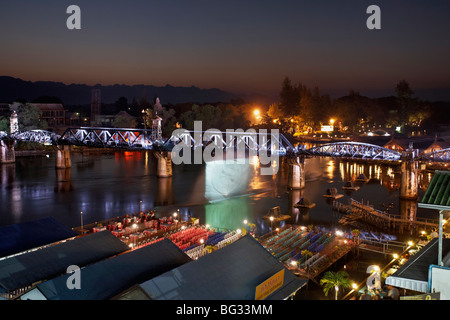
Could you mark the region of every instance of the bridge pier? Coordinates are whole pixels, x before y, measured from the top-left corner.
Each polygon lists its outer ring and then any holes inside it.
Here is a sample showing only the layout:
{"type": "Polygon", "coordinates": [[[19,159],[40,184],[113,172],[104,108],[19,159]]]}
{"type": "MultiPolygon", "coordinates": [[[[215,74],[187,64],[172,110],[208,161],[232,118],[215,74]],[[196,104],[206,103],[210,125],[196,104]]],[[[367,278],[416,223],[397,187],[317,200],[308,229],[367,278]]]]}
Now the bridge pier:
{"type": "Polygon", "coordinates": [[[305,161],[303,157],[297,157],[297,158],[289,160],[289,170],[288,187],[293,190],[297,190],[305,188],[305,161]]]}
{"type": "Polygon", "coordinates": [[[0,185],[5,188],[11,185],[15,180],[16,173],[16,169],[15,164],[5,164],[0,166],[1,171],[0,178],[1,176],[0,185]]]}
{"type": "Polygon", "coordinates": [[[6,139],[4,140],[0,140],[0,164],[8,164],[15,163],[15,150],[14,148],[15,144],[15,140],[6,139]]]}
{"type": "Polygon", "coordinates": [[[418,162],[413,160],[408,161],[403,161],[401,165],[401,172],[400,195],[400,199],[407,200],[416,200],[418,197],[418,162]]]}
{"type": "Polygon", "coordinates": [[[162,178],[172,177],[172,161],[171,152],[167,152],[167,151],[163,152],[155,151],[154,154],[157,159],[157,177],[162,178]]]}
{"type": "Polygon", "coordinates": [[[68,145],[63,145],[61,146],[57,146],[56,163],[56,168],[58,169],[62,169],[71,168],[70,148],[70,146],[68,145]]]}

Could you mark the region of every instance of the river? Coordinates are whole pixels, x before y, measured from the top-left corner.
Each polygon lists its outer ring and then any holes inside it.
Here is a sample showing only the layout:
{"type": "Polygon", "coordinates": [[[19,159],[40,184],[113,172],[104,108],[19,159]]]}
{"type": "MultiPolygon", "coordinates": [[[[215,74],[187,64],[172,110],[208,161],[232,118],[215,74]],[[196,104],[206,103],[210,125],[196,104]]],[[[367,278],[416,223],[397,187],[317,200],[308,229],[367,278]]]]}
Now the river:
{"type": "MultiPolygon", "coordinates": [[[[200,222],[214,227],[231,229],[242,228],[244,219],[256,225],[258,233],[263,234],[275,227],[262,217],[273,207],[279,206],[282,213],[292,215],[286,222],[303,225],[317,224],[338,228],[341,215],[333,211],[330,202],[322,196],[328,188],[334,187],[345,196],[338,200],[346,204],[351,197],[358,201],[368,201],[382,211],[387,205],[391,205],[390,213],[432,218],[437,218],[438,213],[417,207],[416,203],[399,200],[400,174],[397,167],[369,162],[354,162],[324,157],[305,159],[306,187],[302,190],[288,191],[289,164],[280,163],[277,175],[261,175],[258,158],[251,159],[248,165],[227,165],[218,162],[199,165],[173,165],[173,178],[157,178],[156,173],[156,161],[150,152],[113,151],[107,154],[93,154],[71,153],[72,168],[64,170],[55,170],[55,154],[29,157],[17,157],[15,165],[3,165],[0,172],[1,192],[0,225],[7,225],[52,216],[70,227],[80,226],[83,211],[83,223],[88,224],[141,210],[154,209],[160,215],[168,215],[178,211],[184,220],[190,216],[199,218],[200,222]],[[359,185],[359,190],[347,193],[340,190],[345,181],[363,173],[372,180],[359,185]],[[291,207],[302,197],[316,203],[315,207],[305,213],[291,207]]],[[[420,177],[420,200],[431,178],[431,173],[422,173],[420,177]]]]}

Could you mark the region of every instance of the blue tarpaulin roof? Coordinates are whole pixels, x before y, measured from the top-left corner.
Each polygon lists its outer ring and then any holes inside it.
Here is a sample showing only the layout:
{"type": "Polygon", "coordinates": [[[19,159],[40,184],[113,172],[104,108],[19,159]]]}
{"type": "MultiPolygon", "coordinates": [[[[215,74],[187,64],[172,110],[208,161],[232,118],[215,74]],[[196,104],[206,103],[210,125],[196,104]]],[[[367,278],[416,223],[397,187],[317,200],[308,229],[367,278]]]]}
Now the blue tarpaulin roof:
{"type": "Polygon", "coordinates": [[[3,257],[21,252],[44,245],[73,237],[77,235],[77,233],[65,226],[54,218],[53,217],[49,217],[38,220],[0,227],[0,257],[3,257]]]}
{"type": "Polygon", "coordinates": [[[103,231],[60,243],[34,251],[14,256],[0,260],[0,292],[8,292],[31,285],[36,282],[47,280],[60,275],[66,273],[69,266],[75,265],[81,268],[89,264],[93,263],[129,250],[127,245],[108,231],[103,231]]]}

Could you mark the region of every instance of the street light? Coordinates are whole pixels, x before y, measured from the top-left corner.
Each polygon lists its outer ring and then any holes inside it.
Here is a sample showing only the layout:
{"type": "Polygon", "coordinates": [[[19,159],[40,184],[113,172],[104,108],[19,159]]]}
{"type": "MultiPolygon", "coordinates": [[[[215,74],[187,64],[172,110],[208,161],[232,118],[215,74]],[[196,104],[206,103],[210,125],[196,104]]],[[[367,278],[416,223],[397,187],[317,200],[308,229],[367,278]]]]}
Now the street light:
{"type": "Polygon", "coordinates": [[[146,131],[147,127],[146,123],[147,117],[147,115],[145,110],[143,108],[141,112],[143,114],[142,119],[143,117],[144,124],[144,128],[146,131]]]}
{"type": "Polygon", "coordinates": [[[253,112],[253,113],[256,118],[256,122],[258,123],[261,119],[261,115],[259,109],[255,109],[253,112]]]}
{"type": "Polygon", "coordinates": [[[84,234],[83,225],[83,212],[80,212],[81,226],[81,234],[84,234]]]}

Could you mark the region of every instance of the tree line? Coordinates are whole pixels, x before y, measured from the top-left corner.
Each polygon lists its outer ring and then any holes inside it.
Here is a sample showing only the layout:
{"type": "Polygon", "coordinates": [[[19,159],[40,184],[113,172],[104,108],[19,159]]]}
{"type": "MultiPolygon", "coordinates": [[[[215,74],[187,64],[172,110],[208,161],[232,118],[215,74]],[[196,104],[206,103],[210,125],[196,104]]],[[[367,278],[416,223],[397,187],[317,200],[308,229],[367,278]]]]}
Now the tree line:
{"type": "Polygon", "coordinates": [[[358,91],[350,90],[348,95],[332,100],[328,94],[322,94],[318,87],[311,89],[301,83],[293,84],[289,77],[285,77],[282,83],[279,102],[271,105],[263,122],[267,124],[277,122],[281,125],[293,122],[305,129],[309,128],[313,131],[320,130],[321,125],[330,123],[330,119],[339,122],[351,132],[356,130],[357,126],[362,122],[373,123],[385,128],[400,129],[400,132],[407,134],[419,128],[428,129],[435,129],[435,124],[448,122],[448,103],[438,103],[423,101],[414,96],[414,92],[406,80],[399,81],[395,88],[396,95],[387,97],[371,98],[360,95],[358,91]]]}
{"type": "MultiPolygon", "coordinates": [[[[348,95],[333,99],[327,94],[322,94],[317,86],[312,89],[301,83],[295,84],[286,76],[281,85],[279,100],[266,107],[258,106],[261,111],[257,118],[253,113],[257,105],[241,100],[237,100],[227,103],[203,104],[187,103],[162,106],[156,95],[151,102],[144,96],[139,99],[133,98],[130,104],[126,97],[120,97],[114,104],[102,104],[102,114],[115,114],[113,126],[133,128],[151,128],[154,115],[161,116],[163,136],[169,136],[174,129],[182,127],[192,131],[195,121],[202,121],[203,129],[215,128],[221,130],[241,128],[245,130],[251,127],[279,128],[283,133],[288,131],[313,132],[320,130],[322,125],[329,124],[331,119],[338,123],[341,131],[356,132],[362,122],[375,124],[386,129],[397,129],[406,134],[418,128],[436,132],[436,124],[450,123],[449,102],[432,102],[422,101],[416,97],[408,82],[402,79],[395,87],[396,96],[372,98],[361,95],[358,91],[350,90],[348,95]]],[[[23,130],[46,129],[47,124],[40,119],[40,110],[23,100],[18,110],[19,120],[19,127],[23,130]]],[[[68,111],[79,114],[81,118],[90,117],[90,105],[83,106],[67,106],[68,111]]],[[[43,96],[32,101],[36,103],[63,103],[58,97],[43,96]]],[[[9,118],[0,116],[0,131],[9,131],[9,118]]]]}

